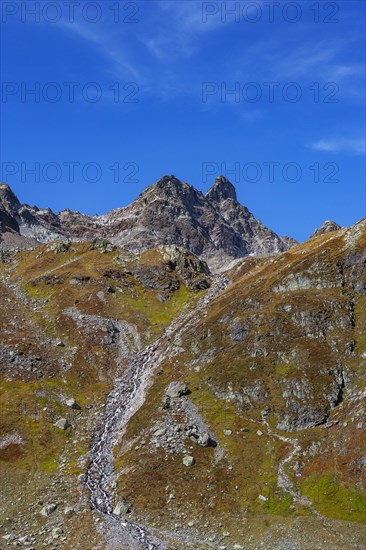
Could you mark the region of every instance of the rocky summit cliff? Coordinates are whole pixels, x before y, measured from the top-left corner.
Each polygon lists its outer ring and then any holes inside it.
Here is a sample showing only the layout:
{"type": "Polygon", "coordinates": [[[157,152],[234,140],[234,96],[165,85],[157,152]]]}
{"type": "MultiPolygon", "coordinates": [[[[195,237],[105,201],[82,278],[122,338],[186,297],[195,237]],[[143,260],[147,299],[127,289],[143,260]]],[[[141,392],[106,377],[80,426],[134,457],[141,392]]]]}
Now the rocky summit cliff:
{"type": "Polygon", "coordinates": [[[281,238],[255,218],[247,209],[238,202],[234,186],[223,176],[218,177],[209,191],[204,195],[189,184],[182,182],[173,176],[165,176],[156,183],[149,187],[129,206],[120,208],[101,216],[88,216],[68,210],[55,214],[49,208],[43,209],[22,205],[8,186],[3,184],[0,188],[0,229],[4,247],[18,244],[21,236],[24,247],[35,242],[48,242],[59,239],[81,240],[102,237],[133,252],[140,252],[157,246],[174,244],[185,248],[207,261],[212,269],[219,270],[233,260],[249,255],[265,255],[282,252],[294,245],[296,241],[287,237],[281,238]]]}

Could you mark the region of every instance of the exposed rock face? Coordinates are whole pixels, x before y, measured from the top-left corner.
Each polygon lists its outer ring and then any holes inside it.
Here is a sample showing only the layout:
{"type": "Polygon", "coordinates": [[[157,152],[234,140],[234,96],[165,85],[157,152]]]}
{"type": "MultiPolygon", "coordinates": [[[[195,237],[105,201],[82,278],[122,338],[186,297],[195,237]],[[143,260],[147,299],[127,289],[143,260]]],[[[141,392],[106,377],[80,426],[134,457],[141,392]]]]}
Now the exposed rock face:
{"type": "Polygon", "coordinates": [[[310,238],[319,236],[329,232],[337,231],[338,230],[342,227],[335,222],[330,220],[324,222],[320,228],[316,229],[310,238]]]}
{"type": "Polygon", "coordinates": [[[327,240],[311,249],[311,241],[283,256],[256,261],[261,270],[252,276],[248,274],[245,260],[237,278],[235,292],[224,294],[217,314],[207,322],[208,326],[201,329],[202,334],[191,334],[191,343],[183,342],[183,348],[191,348],[193,357],[189,364],[199,369],[209,381],[209,386],[213,395],[237,406],[239,410],[259,412],[265,421],[272,417],[277,429],[286,432],[293,432],[325,424],[332,413],[344,399],[344,388],[349,392],[352,378],[352,358],[356,355],[355,330],[358,309],[365,293],[366,260],[364,244],[365,219],[349,229],[339,231],[335,238],[329,236],[327,240]]]}
{"type": "Polygon", "coordinates": [[[16,233],[24,238],[19,241],[10,240],[10,244],[15,241],[15,246],[27,246],[34,245],[35,240],[41,242],[45,242],[65,238],[66,234],[61,225],[59,217],[48,208],[44,209],[40,209],[34,206],[32,207],[25,204],[21,205],[18,199],[7,184],[0,184],[0,235],[5,243],[9,240],[8,234],[16,233]]]}
{"type": "MultiPolygon", "coordinates": [[[[96,247],[107,247],[105,239],[132,252],[139,252],[162,245],[177,245],[185,248],[206,260],[213,269],[220,269],[232,260],[251,254],[256,255],[266,255],[285,251],[297,242],[287,237],[281,238],[262,224],[243,206],[237,200],[235,188],[226,178],[220,176],[206,195],[172,176],[165,176],[148,188],[128,207],[120,208],[102,216],[89,216],[68,210],[55,214],[49,208],[43,209],[26,205],[21,205],[8,186],[3,185],[0,197],[0,230],[2,235],[12,232],[25,238],[45,242],[56,240],[94,240],[96,247]]],[[[113,250],[110,244],[108,250],[113,250]]]]}
{"type": "Polygon", "coordinates": [[[181,382],[178,382],[172,381],[166,389],[165,394],[167,397],[172,398],[176,398],[186,394],[188,390],[187,385],[181,382]]]}
{"type": "Polygon", "coordinates": [[[113,510],[113,514],[117,516],[123,516],[129,513],[130,511],[130,507],[124,502],[118,502],[114,508],[113,510]]]}
{"type": "Polygon", "coordinates": [[[224,176],[219,176],[215,181],[214,185],[211,188],[206,194],[206,198],[217,203],[230,199],[237,201],[237,197],[235,188],[224,176]]]}
{"type": "Polygon", "coordinates": [[[216,269],[221,267],[231,260],[251,254],[270,254],[287,250],[289,245],[274,233],[265,227],[244,207],[237,202],[235,188],[225,177],[219,177],[205,196],[198,190],[172,176],[164,176],[155,184],[146,189],[129,207],[115,210],[96,221],[103,224],[103,230],[113,242],[133,252],[144,250],[161,245],[177,245],[185,248],[207,261],[211,268],[216,269]]]}
{"type": "Polygon", "coordinates": [[[109,253],[115,251],[117,247],[115,246],[107,240],[105,239],[94,239],[91,244],[91,250],[100,250],[101,253],[109,253]]]}
{"type": "Polygon", "coordinates": [[[21,207],[20,203],[8,185],[1,183],[0,186],[0,233],[11,232],[19,233],[19,228],[17,217],[18,211],[21,207]]]}

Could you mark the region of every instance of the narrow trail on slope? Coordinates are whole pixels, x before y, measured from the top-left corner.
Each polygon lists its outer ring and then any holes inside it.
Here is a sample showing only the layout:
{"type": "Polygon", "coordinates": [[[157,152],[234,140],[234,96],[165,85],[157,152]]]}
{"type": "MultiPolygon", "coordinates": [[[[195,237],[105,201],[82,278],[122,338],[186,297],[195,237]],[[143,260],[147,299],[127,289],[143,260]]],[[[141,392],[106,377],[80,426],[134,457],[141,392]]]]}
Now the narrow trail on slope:
{"type": "Polygon", "coordinates": [[[126,369],[107,398],[103,420],[94,437],[94,442],[89,453],[91,464],[86,474],[85,484],[90,493],[90,502],[92,509],[97,511],[101,514],[105,521],[103,528],[106,533],[109,544],[108,548],[121,548],[120,543],[124,542],[124,548],[153,550],[154,549],[163,550],[167,548],[166,544],[157,538],[145,527],[126,519],[122,521],[113,514],[111,502],[111,492],[115,476],[113,449],[117,442],[122,436],[130,419],[143,405],[148,389],[152,383],[155,372],[165,357],[164,353],[168,347],[181,337],[182,332],[186,330],[205,314],[206,307],[213,300],[227,287],[229,281],[223,276],[217,276],[208,292],[199,300],[194,308],[183,312],[168,326],[163,335],[136,355],[129,363],[126,369]]]}

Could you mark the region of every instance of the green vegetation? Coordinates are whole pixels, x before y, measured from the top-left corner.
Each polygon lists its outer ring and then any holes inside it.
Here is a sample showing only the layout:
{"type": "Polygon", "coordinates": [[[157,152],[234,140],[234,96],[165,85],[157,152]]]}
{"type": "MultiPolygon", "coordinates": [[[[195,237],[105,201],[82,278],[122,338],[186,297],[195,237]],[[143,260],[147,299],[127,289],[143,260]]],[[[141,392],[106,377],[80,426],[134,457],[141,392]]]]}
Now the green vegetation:
{"type": "Polygon", "coordinates": [[[330,473],[322,475],[313,474],[306,479],[302,485],[302,492],[311,499],[317,509],[323,514],[331,518],[366,523],[366,495],[352,487],[348,487],[338,478],[330,473]]]}

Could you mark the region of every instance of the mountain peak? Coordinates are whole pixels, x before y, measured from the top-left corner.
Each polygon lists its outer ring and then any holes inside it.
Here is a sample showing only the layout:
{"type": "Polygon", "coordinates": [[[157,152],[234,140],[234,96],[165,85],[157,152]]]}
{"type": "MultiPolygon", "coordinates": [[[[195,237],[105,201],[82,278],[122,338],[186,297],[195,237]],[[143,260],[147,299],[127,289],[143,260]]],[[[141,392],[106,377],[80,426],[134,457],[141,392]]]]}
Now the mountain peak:
{"type": "Polygon", "coordinates": [[[0,212],[3,216],[0,220],[0,236],[8,230],[16,231],[21,236],[36,238],[40,243],[60,239],[80,240],[99,238],[109,238],[113,243],[133,251],[142,251],[162,245],[178,245],[207,261],[212,269],[217,271],[223,269],[229,261],[252,254],[270,254],[287,250],[293,243],[283,241],[274,233],[257,221],[251,213],[237,202],[235,188],[225,176],[218,177],[211,188],[205,196],[188,183],[180,180],[173,175],[164,175],[155,183],[149,186],[131,205],[120,208],[101,216],[93,217],[70,211],[64,211],[57,215],[47,209],[21,205],[8,186],[4,185],[0,187],[0,212]]]}
{"type": "Polygon", "coordinates": [[[170,184],[177,185],[182,185],[182,182],[177,178],[173,175],[163,175],[156,183],[156,185],[161,186],[172,185],[170,184]]]}
{"type": "Polygon", "coordinates": [[[12,190],[8,184],[0,182],[0,203],[9,213],[14,214],[21,207],[20,203],[17,197],[12,190]]]}
{"type": "Polygon", "coordinates": [[[336,222],[329,220],[328,220],[324,222],[320,228],[316,229],[310,238],[325,234],[326,233],[334,231],[341,229],[341,226],[336,223],[336,222]]]}
{"type": "Polygon", "coordinates": [[[221,176],[217,177],[213,185],[206,194],[206,198],[207,198],[213,201],[220,202],[227,199],[232,199],[236,201],[237,197],[235,188],[231,182],[225,177],[221,175],[221,176]]]}
{"type": "Polygon", "coordinates": [[[2,198],[6,196],[13,195],[15,198],[15,195],[11,189],[9,185],[3,182],[0,182],[0,198],[2,198]]]}
{"type": "Polygon", "coordinates": [[[187,183],[182,181],[173,175],[165,175],[158,180],[158,181],[147,188],[142,194],[143,198],[152,194],[151,196],[156,198],[157,195],[161,199],[168,198],[174,200],[181,200],[186,201],[193,200],[192,198],[197,192],[192,186],[187,183]]]}

